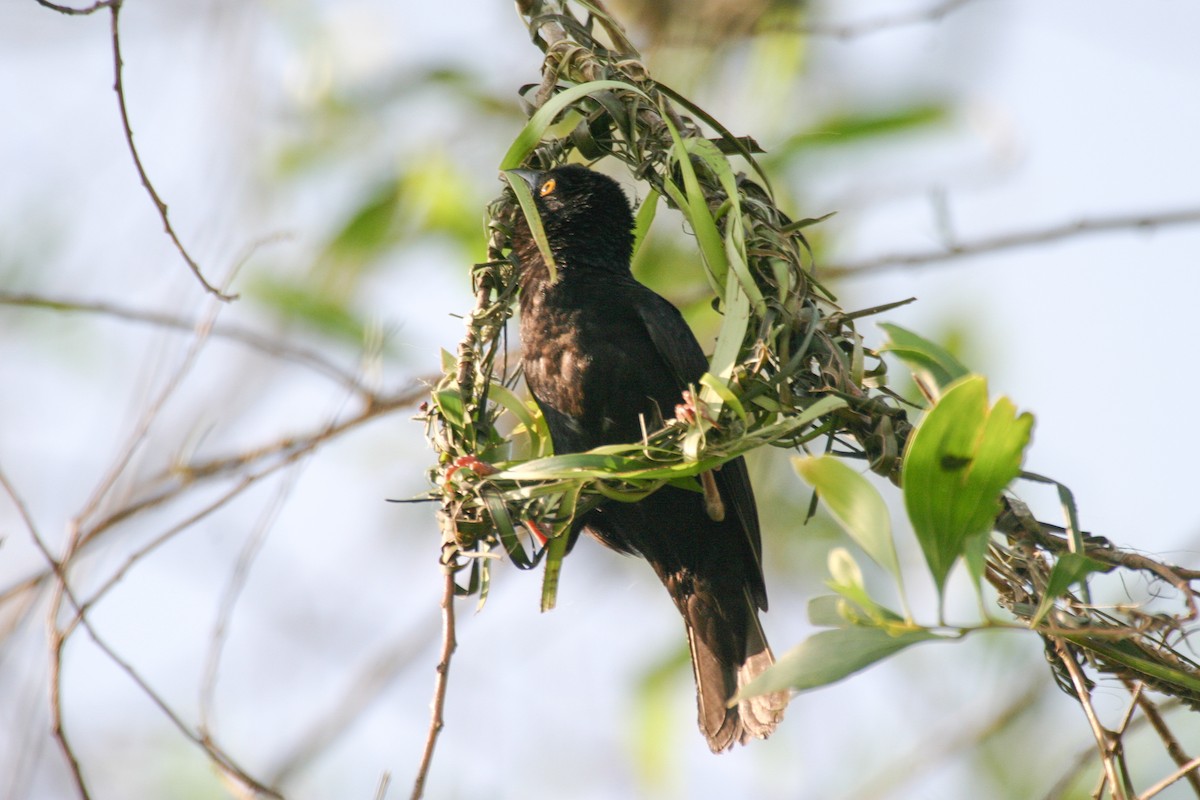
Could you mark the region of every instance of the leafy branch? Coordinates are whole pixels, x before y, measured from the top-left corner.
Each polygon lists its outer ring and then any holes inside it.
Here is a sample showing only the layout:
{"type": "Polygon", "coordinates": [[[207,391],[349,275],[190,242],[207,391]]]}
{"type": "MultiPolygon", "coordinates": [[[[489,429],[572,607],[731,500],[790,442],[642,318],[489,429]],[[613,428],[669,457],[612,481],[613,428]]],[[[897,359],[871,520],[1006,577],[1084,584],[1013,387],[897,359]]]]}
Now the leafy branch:
{"type": "MultiPolygon", "coordinates": [[[[752,137],[735,135],[706,111],[651,77],[616,20],[595,0],[524,0],[517,5],[544,57],[541,80],[525,94],[531,117],[501,162],[501,171],[527,165],[545,169],[570,158],[618,160],[650,188],[637,214],[636,240],[640,245],[661,204],[681,215],[694,235],[723,324],[708,372],[695,388],[701,412],[694,418],[646,422],[643,441],[566,456],[551,456],[549,437],[536,408],[512,391],[519,376],[496,358],[515,295],[517,269],[507,243],[516,213],[523,213],[536,231],[536,212],[516,182],[490,206],[489,260],[473,270],[476,303],[457,353],[443,355],[443,376],[433,389],[425,420],[439,463],[429,471],[441,509],[444,566],[470,576],[457,592],[487,596],[489,560],[500,550],[522,569],[546,562],[542,606],[552,607],[566,532],[580,513],[602,501],[635,501],[667,482],[688,486],[702,472],[763,444],[821,452],[796,459],[797,469],[864,553],[892,575],[903,607],[900,614],[870,596],[851,552],[839,548],[830,555],[832,596],[815,600],[809,614],[825,629],[783,657],[744,694],[823,687],[917,643],[954,640],[985,630],[1029,630],[1044,638],[1058,685],[1077,699],[1095,736],[1108,790],[1116,799],[1135,797],[1119,742],[1130,721],[1106,728],[1090,704],[1093,675],[1117,676],[1138,696],[1152,690],[1200,707],[1200,667],[1178,649],[1196,619],[1192,572],[1121,550],[1080,530],[1071,491],[1057,482],[1066,525],[1040,523],[1009,490],[1016,479],[1047,480],[1021,471],[1034,420],[1006,398],[990,399],[985,380],[919,335],[890,325],[885,348],[912,368],[925,397],[925,413],[915,428],[908,418],[909,405],[887,389],[887,362],[855,331],[856,320],[887,307],[847,314],[811,273],[812,255],[802,229],[821,220],[793,220],[778,207],[752,137]],[[854,459],[902,488],[907,514],[940,597],[935,622],[921,623],[909,607],[887,508],[875,487],[843,460],[854,459]],[[1175,587],[1183,603],[1180,611],[1151,613],[1135,605],[1104,607],[1092,601],[1093,582],[1116,569],[1175,587]],[[948,628],[940,599],[951,574],[961,561],[980,596],[981,622],[948,628]],[[1011,618],[995,619],[982,609],[985,580],[1011,618]]],[[[993,248],[1045,241],[1071,234],[1053,230],[986,244],[993,248]]],[[[1155,726],[1183,774],[1194,768],[1165,727],[1155,726]]],[[[1101,221],[1102,229],[1149,223],[1125,219],[1101,221]]]]}
{"type": "MultiPolygon", "coordinates": [[[[736,136],[691,101],[652,79],[615,20],[595,3],[582,4],[590,13],[580,22],[563,4],[531,3],[521,6],[535,41],[545,53],[541,82],[527,96],[533,113],[501,163],[502,171],[526,164],[546,168],[577,152],[586,158],[614,157],[652,187],[638,214],[638,231],[645,232],[662,202],[682,214],[697,237],[708,279],[725,318],[709,372],[695,389],[702,415],[657,426],[648,422],[644,441],[582,455],[549,457],[549,437],[535,407],[518,398],[511,390],[518,375],[493,367],[516,290],[516,268],[507,249],[514,214],[522,213],[519,195],[506,194],[492,203],[489,260],[474,267],[476,306],[469,318],[467,335],[454,356],[444,356],[445,375],[433,391],[426,423],[440,463],[430,474],[439,486],[447,561],[471,573],[463,592],[487,594],[488,553],[502,548],[519,567],[534,566],[542,554],[529,555],[518,531],[529,520],[548,524],[551,542],[563,536],[578,513],[605,498],[635,500],[667,481],[693,484],[697,475],[764,443],[788,448],[839,435],[883,474],[894,477],[902,434],[909,427],[900,405],[863,387],[882,384],[887,367],[854,330],[855,321],[811,275],[809,250],[802,231],[808,221],[793,222],[774,202],[766,174],[755,161],[753,139],[736,136]],[[755,180],[734,171],[727,154],[739,156],[753,171],[755,180]],[[501,416],[517,421],[513,437],[501,433],[501,416]]],[[[553,605],[553,584],[547,579],[542,607],[553,605]]],[[[557,557],[551,548],[546,575],[557,575],[557,557]]]]}

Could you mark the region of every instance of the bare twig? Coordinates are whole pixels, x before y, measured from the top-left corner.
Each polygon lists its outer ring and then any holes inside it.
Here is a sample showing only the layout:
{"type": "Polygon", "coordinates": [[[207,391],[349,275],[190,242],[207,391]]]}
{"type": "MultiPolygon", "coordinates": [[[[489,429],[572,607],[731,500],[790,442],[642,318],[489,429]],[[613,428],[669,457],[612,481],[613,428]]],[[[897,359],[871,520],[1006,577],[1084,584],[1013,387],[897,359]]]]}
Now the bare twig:
{"type": "MultiPolygon", "coordinates": [[[[1185,774],[1188,781],[1197,797],[1200,797],[1200,777],[1195,770],[1194,760],[1189,758],[1166,723],[1157,705],[1142,693],[1138,693],[1137,698],[1138,705],[1148,721],[1163,742],[1168,754],[1180,769],[1193,765],[1185,774]]],[[[1144,797],[1150,797],[1147,793],[1144,797]]]]}
{"type": "MultiPolygon", "coordinates": [[[[68,763],[76,789],[82,800],[90,800],[91,796],[82,772],[82,768],[69,740],[63,719],[62,688],[62,661],[66,638],[51,618],[48,622],[51,655],[49,672],[50,698],[50,706],[52,721],[52,733],[68,763]]],[[[59,582],[56,586],[55,596],[50,606],[55,612],[60,607],[62,596],[66,586],[65,582],[59,582]]]]}
{"type": "Polygon", "coordinates": [[[124,0],[110,0],[104,4],[111,10],[111,35],[114,66],[114,90],[117,96],[121,120],[127,145],[142,183],[153,202],[163,223],[165,231],[188,266],[206,291],[222,301],[232,301],[238,296],[227,294],[209,283],[202,273],[200,267],[184,247],[169,220],[167,204],[163,201],[149,178],[133,140],[133,132],[129,118],[123,82],[123,65],[119,29],[119,16],[124,0]]]}
{"type": "Polygon", "coordinates": [[[51,711],[53,722],[53,733],[68,762],[80,797],[88,800],[90,795],[80,764],[69,742],[63,721],[62,686],[62,665],[64,648],[75,628],[74,623],[62,629],[56,624],[65,598],[75,610],[75,621],[83,625],[92,640],[164,713],[184,735],[203,748],[217,765],[230,775],[256,791],[274,797],[279,797],[278,793],[257,781],[214,744],[194,732],[129,663],[101,638],[89,621],[83,606],[75,597],[69,585],[65,567],[77,551],[80,535],[76,526],[72,526],[62,559],[56,559],[38,533],[32,517],[3,472],[0,470],[0,483],[17,507],[37,546],[49,563],[57,581],[47,620],[51,655],[50,663],[51,711]]]}
{"type": "MultiPolygon", "coordinates": [[[[291,462],[290,460],[271,465],[262,471],[246,475],[234,486],[189,516],[164,531],[141,547],[133,551],[125,560],[80,606],[80,613],[85,613],[118,584],[136,564],[166,543],[218,510],[225,507],[229,502],[259,481],[291,462]]],[[[90,536],[84,536],[84,544],[93,540],[90,536]]]]}
{"type": "MultiPolygon", "coordinates": [[[[803,24],[786,28],[805,35],[848,39],[869,35],[896,28],[920,24],[936,23],[951,13],[968,4],[972,0],[944,0],[927,8],[855,22],[839,23],[816,22],[803,24]]],[[[772,31],[779,30],[778,21],[773,23],[772,31]]]]}
{"type": "Polygon", "coordinates": [[[1155,213],[1143,213],[1084,219],[1075,222],[1003,234],[968,242],[952,244],[944,249],[917,252],[887,254],[859,261],[836,264],[821,268],[824,277],[854,277],[902,267],[914,267],[946,262],[972,256],[997,252],[1100,233],[1134,230],[1151,230],[1157,228],[1200,224],[1200,207],[1155,213]]]}
{"type": "Polygon", "coordinates": [[[1054,644],[1058,658],[1070,676],[1078,700],[1092,729],[1104,769],[1104,774],[1110,786],[1115,800],[1132,800],[1125,789],[1125,781],[1121,778],[1115,756],[1119,741],[1101,723],[1091,702],[1090,693],[1086,680],[1069,646],[1064,641],[1055,639],[1054,644]]]}
{"type": "Polygon", "coordinates": [[[1183,765],[1173,773],[1152,786],[1139,796],[1137,800],[1149,800],[1185,776],[1192,776],[1200,766],[1200,757],[1196,757],[1183,765]]]}
{"type": "MultiPolygon", "coordinates": [[[[1060,776],[1046,793],[1042,796],[1042,800],[1057,800],[1064,795],[1078,776],[1091,762],[1095,753],[1095,748],[1090,745],[1080,750],[1071,760],[1067,768],[1060,776]]],[[[1126,734],[1131,733],[1150,722],[1145,716],[1134,716],[1125,729],[1126,734]]],[[[1159,712],[1181,706],[1179,698],[1172,698],[1157,708],[1159,712]]]]}
{"type": "MultiPolygon", "coordinates": [[[[91,546],[110,530],[143,512],[159,507],[177,498],[201,481],[241,474],[241,480],[224,495],[154,539],[130,558],[135,561],[206,516],[259,480],[312,451],[323,443],[330,441],[378,417],[409,407],[428,394],[426,383],[419,381],[392,394],[377,398],[352,415],[323,424],[319,429],[283,437],[237,455],[177,466],[170,471],[149,480],[137,498],[95,522],[81,535],[76,554],[91,546]],[[277,459],[253,473],[248,472],[272,458],[277,459]]],[[[0,605],[43,585],[55,573],[48,568],[0,591],[0,605]]],[[[87,603],[96,601],[95,594],[87,603]]]]}
{"type": "Polygon", "coordinates": [[[52,733],[67,762],[79,796],[85,800],[90,800],[90,793],[83,775],[81,766],[67,735],[63,719],[61,666],[66,637],[57,624],[57,617],[63,593],[68,595],[70,591],[62,561],[55,558],[39,532],[32,515],[2,469],[0,469],[0,484],[17,509],[36,546],[48,563],[51,574],[58,577],[55,594],[47,620],[50,656],[50,706],[52,721],[52,733]]]}
{"type": "Polygon", "coordinates": [[[275,789],[266,785],[253,777],[218,746],[205,734],[193,730],[187,723],[162,697],[137,670],[99,635],[85,614],[81,614],[79,620],[93,642],[118,668],[122,670],[186,738],[203,749],[212,761],[222,772],[258,793],[282,800],[282,795],[275,789]]]}
{"type": "MultiPolygon", "coordinates": [[[[211,315],[197,327],[195,337],[179,365],[167,380],[159,392],[149,403],[109,470],[100,481],[81,511],[76,516],[74,529],[81,534],[84,529],[86,520],[98,510],[107,495],[130,464],[162,409],[194,365],[207,340],[219,305],[211,315]]],[[[64,554],[64,561],[69,560],[71,554],[64,554]]]]}
{"type": "Polygon", "coordinates": [[[456,647],[454,607],[455,589],[455,579],[453,571],[447,566],[444,570],[444,589],[441,603],[443,622],[443,641],[440,658],[436,671],[435,690],[432,704],[430,725],[417,775],[414,782],[411,800],[419,800],[423,795],[426,780],[438,736],[444,725],[443,712],[451,659],[456,647]]]}
{"type": "Polygon", "coordinates": [[[386,771],[381,776],[380,781],[375,796],[375,800],[385,800],[387,792],[390,786],[391,778],[391,773],[386,771]]]}
{"type": "Polygon", "coordinates": [[[217,618],[214,624],[200,690],[199,715],[199,732],[206,740],[210,740],[215,697],[221,660],[234,610],[247,581],[251,569],[282,506],[295,484],[298,470],[294,469],[283,477],[277,492],[263,512],[243,546],[236,562],[228,584],[220,602],[217,618]]]}
{"type": "MultiPolygon", "coordinates": [[[[120,320],[141,323],[183,332],[194,331],[201,323],[162,312],[142,310],[104,301],[89,301],[49,297],[27,293],[0,291],[0,304],[14,306],[63,312],[92,313],[120,320]]],[[[329,360],[319,353],[299,347],[283,340],[264,335],[248,328],[232,324],[213,324],[211,337],[232,341],[267,355],[300,364],[334,379],[361,395],[371,393],[359,377],[329,360]]]]}
{"type": "Polygon", "coordinates": [[[123,0],[99,0],[90,6],[80,8],[76,8],[65,6],[45,0],[35,0],[38,4],[44,7],[66,15],[75,16],[79,16],[88,15],[105,8],[110,8],[123,2],[123,0]]]}

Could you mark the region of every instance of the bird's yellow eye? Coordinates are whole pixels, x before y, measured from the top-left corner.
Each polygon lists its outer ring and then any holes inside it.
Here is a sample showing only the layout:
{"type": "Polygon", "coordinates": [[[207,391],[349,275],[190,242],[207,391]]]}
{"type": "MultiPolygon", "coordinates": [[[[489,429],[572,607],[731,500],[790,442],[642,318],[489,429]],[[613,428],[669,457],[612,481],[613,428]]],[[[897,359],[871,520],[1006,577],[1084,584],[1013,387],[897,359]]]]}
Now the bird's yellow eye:
{"type": "Polygon", "coordinates": [[[540,188],[539,195],[543,197],[553,192],[556,187],[556,180],[552,178],[544,182],[540,188]]]}

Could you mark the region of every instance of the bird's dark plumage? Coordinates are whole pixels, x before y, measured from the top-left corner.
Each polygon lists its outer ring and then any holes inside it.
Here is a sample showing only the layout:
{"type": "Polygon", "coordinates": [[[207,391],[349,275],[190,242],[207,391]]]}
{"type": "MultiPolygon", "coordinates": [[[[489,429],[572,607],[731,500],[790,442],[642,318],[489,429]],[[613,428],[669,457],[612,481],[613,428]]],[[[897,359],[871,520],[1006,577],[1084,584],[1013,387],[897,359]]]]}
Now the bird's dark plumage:
{"type": "MultiPolygon", "coordinates": [[[[569,165],[542,173],[526,172],[556,264],[559,279],[551,284],[549,271],[523,217],[517,221],[513,243],[520,266],[520,323],[525,379],[547,422],[557,454],[576,452],[607,444],[636,442],[661,419],[670,418],[688,386],[696,383],[709,366],[701,348],[677,308],[632,278],[633,217],[625,194],[614,180],[581,166],[569,165]]],[[[685,619],[698,691],[700,726],[714,752],[771,733],[782,716],[787,694],[767,695],[725,707],[737,689],[773,662],[758,619],[758,610],[767,608],[757,513],[744,462],[740,457],[713,474],[727,513],[720,522],[708,515],[703,494],[666,486],[638,503],[609,502],[587,513],[577,524],[611,548],[647,558],[685,619]]]]}

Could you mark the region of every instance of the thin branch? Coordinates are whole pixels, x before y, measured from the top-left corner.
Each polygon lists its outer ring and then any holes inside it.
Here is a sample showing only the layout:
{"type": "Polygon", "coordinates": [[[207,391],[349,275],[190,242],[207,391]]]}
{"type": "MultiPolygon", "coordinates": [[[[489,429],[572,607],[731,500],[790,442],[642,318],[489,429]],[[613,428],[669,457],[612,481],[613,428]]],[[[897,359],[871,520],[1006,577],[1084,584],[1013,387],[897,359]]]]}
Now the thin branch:
{"type": "MultiPolygon", "coordinates": [[[[274,464],[260,472],[246,475],[234,486],[209,503],[131,553],[125,560],[80,606],[80,614],[86,613],[122,580],[135,565],[160,547],[218,510],[225,507],[228,503],[261,480],[292,461],[288,460],[274,464]]],[[[85,543],[92,540],[85,535],[85,543]]]]}
{"type": "MultiPolygon", "coordinates": [[[[789,30],[806,35],[847,39],[865,36],[897,28],[921,24],[930,24],[940,22],[943,18],[971,2],[971,0],[945,0],[927,8],[855,22],[839,23],[816,22],[784,27],[784,30],[789,30]]],[[[772,31],[779,31],[779,25],[773,24],[772,31]]]]}
{"type": "Polygon", "coordinates": [[[50,680],[53,733],[68,762],[80,797],[89,800],[90,796],[80,765],[66,734],[62,711],[62,664],[65,645],[75,628],[74,624],[60,630],[56,622],[65,598],[75,610],[75,620],[85,628],[93,642],[121,669],[125,672],[186,737],[202,747],[219,767],[255,791],[279,798],[279,793],[257,781],[221,750],[195,733],[129,663],[100,637],[89,621],[83,608],[70,588],[65,566],[76,552],[80,538],[77,527],[72,526],[63,558],[55,559],[39,534],[29,511],[16,493],[4,473],[0,470],[0,484],[16,505],[38,548],[49,562],[53,573],[58,579],[47,622],[51,647],[50,680]]]}
{"type": "Polygon", "coordinates": [[[422,379],[392,394],[367,398],[368,402],[356,413],[343,419],[333,421],[314,431],[283,437],[257,448],[253,448],[236,455],[219,457],[201,461],[176,464],[169,473],[186,482],[215,477],[238,471],[273,456],[291,458],[293,453],[309,451],[324,441],[334,438],[378,417],[412,405],[428,395],[430,383],[422,379]]]}
{"type": "MultiPolygon", "coordinates": [[[[111,467],[100,481],[82,510],[75,518],[77,531],[84,530],[83,522],[98,510],[104,499],[130,464],[162,409],[193,367],[209,336],[214,322],[218,305],[213,312],[196,330],[196,336],[190,345],[181,362],[156,396],[149,403],[111,467]]],[[[64,561],[69,560],[69,554],[64,554],[64,561]]]]}
{"type": "Polygon", "coordinates": [[[202,748],[221,771],[258,793],[282,800],[282,794],[254,778],[206,735],[193,730],[187,723],[146,680],[140,673],[99,635],[85,614],[81,614],[79,620],[93,642],[118,668],[122,670],[187,739],[202,748]]]}
{"type": "MultiPolygon", "coordinates": [[[[394,393],[371,400],[360,411],[346,418],[329,422],[318,429],[301,434],[284,436],[270,443],[238,454],[190,464],[182,464],[146,482],[151,486],[163,486],[156,492],[144,488],[141,496],[97,521],[82,534],[76,552],[89,547],[110,530],[143,512],[162,506],[195,487],[198,481],[209,480],[248,471],[270,458],[278,457],[277,461],[261,468],[259,472],[245,475],[227,494],[158,537],[145,547],[152,549],[195,522],[260,479],[310,452],[317,447],[379,417],[410,406],[429,394],[426,383],[418,381],[394,393]]],[[[0,605],[39,587],[55,574],[50,568],[23,579],[0,592],[0,605]]]]}
{"type": "MultiPolygon", "coordinates": [[[[162,312],[142,310],[103,301],[75,300],[0,290],[0,305],[5,305],[56,311],[98,314],[120,320],[141,323],[184,332],[194,331],[201,323],[162,312]]],[[[259,333],[246,327],[230,324],[217,324],[212,327],[210,336],[238,343],[262,353],[306,366],[333,379],[360,394],[370,394],[369,390],[356,375],[327,359],[323,355],[259,333]]]]}
{"type": "Polygon", "coordinates": [[[448,567],[444,567],[444,588],[441,605],[443,620],[443,641],[440,659],[436,669],[435,691],[432,703],[431,721],[418,772],[415,778],[411,800],[419,800],[423,796],[425,784],[437,739],[444,725],[443,714],[450,663],[457,644],[455,634],[454,600],[456,583],[453,571],[448,567]]]}
{"type": "Polygon", "coordinates": [[[1139,796],[1137,800],[1148,800],[1161,792],[1185,776],[1189,776],[1194,775],[1197,769],[1200,768],[1200,757],[1197,757],[1183,765],[1175,772],[1168,776],[1151,787],[1139,796]]]}
{"type": "Polygon", "coordinates": [[[1092,729],[1104,769],[1104,773],[1116,800],[1130,800],[1120,776],[1115,758],[1114,735],[1102,725],[1092,705],[1086,680],[1069,646],[1064,641],[1055,639],[1054,643],[1058,658],[1069,674],[1079,702],[1092,729]]]}
{"type": "MultiPolygon", "coordinates": [[[[238,483],[217,498],[133,552],[125,561],[80,607],[80,614],[84,613],[125,577],[129,570],[139,561],[164,544],[216,511],[226,506],[229,502],[264,478],[308,455],[321,442],[330,438],[317,436],[308,446],[291,450],[278,460],[266,466],[257,472],[248,472],[242,476],[238,483]]],[[[97,534],[97,529],[93,529],[82,537],[81,547],[93,541],[97,534]]],[[[192,481],[184,481],[176,486],[176,494],[193,485],[192,481]]],[[[139,504],[139,510],[150,507],[146,504],[139,504]]],[[[326,425],[326,432],[332,428],[333,423],[326,425]]]]}
{"type": "MultiPolygon", "coordinates": [[[[1056,800],[1064,795],[1080,774],[1091,762],[1095,752],[1094,747],[1089,745],[1072,757],[1067,769],[1063,772],[1048,791],[1042,796],[1042,800],[1056,800]]],[[[1131,733],[1150,722],[1145,716],[1135,716],[1124,730],[1127,735],[1131,733]]],[[[1177,708],[1182,704],[1178,697],[1168,700],[1158,707],[1158,712],[1177,708]]]]}
{"type": "Polygon", "coordinates": [[[0,485],[12,501],[37,547],[49,565],[50,573],[57,576],[56,592],[47,621],[50,657],[50,672],[49,677],[52,733],[67,762],[79,796],[85,800],[90,800],[90,795],[80,763],[68,738],[63,720],[61,666],[66,637],[56,623],[63,593],[70,594],[63,563],[54,557],[40,534],[30,511],[1,468],[0,470],[0,485]]]}
{"type": "MultiPolygon", "coordinates": [[[[1163,742],[1168,754],[1180,769],[1193,765],[1185,774],[1188,781],[1196,796],[1200,798],[1200,776],[1196,773],[1193,760],[1189,758],[1166,723],[1156,704],[1142,693],[1138,693],[1137,699],[1139,707],[1150,724],[1163,742]]],[[[1149,797],[1148,793],[1142,797],[1149,797]]]]}
{"type": "MultiPolygon", "coordinates": [[[[66,759],[77,790],[82,800],[90,800],[91,796],[86,784],[79,761],[70,743],[63,720],[62,699],[62,662],[66,638],[54,623],[52,618],[47,621],[49,631],[51,657],[49,666],[50,704],[52,720],[52,733],[66,759]]],[[[56,593],[51,605],[53,615],[61,605],[62,596],[66,589],[66,583],[60,581],[56,586],[56,593]]]]}
{"type": "Polygon", "coordinates": [[[45,0],[35,0],[38,4],[44,7],[63,14],[71,16],[81,16],[88,15],[105,8],[110,8],[123,2],[123,0],[99,0],[90,6],[82,8],[75,8],[61,5],[45,0]]]}
{"type": "Polygon", "coordinates": [[[944,249],[905,253],[887,254],[867,259],[821,267],[821,277],[854,277],[902,267],[910,268],[951,261],[969,257],[1101,233],[1135,230],[1152,230],[1157,228],[1200,224],[1200,207],[1163,212],[1122,215],[1079,220],[1075,222],[997,235],[969,242],[951,244],[944,249]]]}
{"type": "Polygon", "coordinates": [[[391,772],[385,771],[382,775],[375,796],[375,800],[385,800],[387,792],[390,786],[391,778],[391,772]]]}
{"type": "Polygon", "coordinates": [[[197,279],[210,294],[223,301],[232,301],[238,296],[227,294],[209,283],[203,275],[199,266],[184,247],[169,220],[167,204],[163,201],[149,178],[133,140],[133,133],[128,113],[123,81],[123,65],[119,29],[119,16],[124,0],[109,0],[105,5],[111,10],[111,35],[114,66],[114,90],[117,95],[121,121],[127,145],[142,183],[153,202],[163,223],[165,231],[197,279]]]}
{"type": "Polygon", "coordinates": [[[251,569],[286,499],[295,485],[298,470],[294,469],[283,476],[277,492],[263,512],[242,547],[225,591],[222,596],[212,633],[199,695],[199,732],[206,740],[210,740],[213,711],[221,661],[235,607],[248,580],[251,569]]]}

